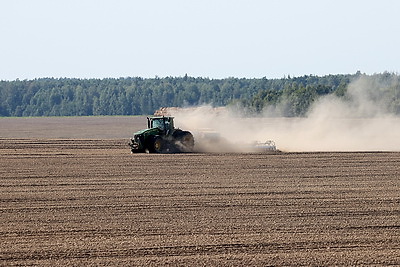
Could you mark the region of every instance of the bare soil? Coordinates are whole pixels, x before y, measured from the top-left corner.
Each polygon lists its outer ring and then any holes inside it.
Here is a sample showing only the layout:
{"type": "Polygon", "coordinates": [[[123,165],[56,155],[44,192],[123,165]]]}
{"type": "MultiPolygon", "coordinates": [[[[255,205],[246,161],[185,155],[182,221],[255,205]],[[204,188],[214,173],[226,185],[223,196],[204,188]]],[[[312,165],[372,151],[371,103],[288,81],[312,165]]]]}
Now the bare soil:
{"type": "Polygon", "coordinates": [[[177,265],[248,266],[283,265],[400,265],[400,152],[345,152],[252,154],[247,153],[131,154],[127,143],[132,131],[145,127],[143,117],[128,117],[78,118],[60,118],[0,119],[0,266],[58,266],[62,265],[87,266],[177,265]]]}

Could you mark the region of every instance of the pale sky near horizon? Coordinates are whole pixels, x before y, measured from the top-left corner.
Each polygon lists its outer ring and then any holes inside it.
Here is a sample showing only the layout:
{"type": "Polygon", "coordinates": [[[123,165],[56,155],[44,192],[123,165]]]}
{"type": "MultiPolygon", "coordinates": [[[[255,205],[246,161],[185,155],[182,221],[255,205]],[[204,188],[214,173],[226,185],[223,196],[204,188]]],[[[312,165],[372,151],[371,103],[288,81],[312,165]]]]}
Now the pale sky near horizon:
{"type": "Polygon", "coordinates": [[[362,72],[367,74],[400,71],[400,1],[393,0],[239,0],[103,0],[0,0],[0,63],[0,80],[29,79],[48,77],[89,78],[126,77],[185,76],[217,78],[235,77],[242,78],[281,78],[285,76],[320,75],[362,72]]]}

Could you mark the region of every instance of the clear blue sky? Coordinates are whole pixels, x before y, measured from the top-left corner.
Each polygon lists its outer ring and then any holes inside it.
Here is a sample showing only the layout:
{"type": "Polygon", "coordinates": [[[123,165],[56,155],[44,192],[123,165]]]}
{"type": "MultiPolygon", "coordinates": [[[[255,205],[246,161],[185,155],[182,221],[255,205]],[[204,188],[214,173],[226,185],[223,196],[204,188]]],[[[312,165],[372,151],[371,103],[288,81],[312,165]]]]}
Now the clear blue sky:
{"type": "Polygon", "coordinates": [[[278,78],[286,76],[317,75],[363,72],[370,74],[386,71],[400,72],[400,1],[393,0],[208,0],[21,0],[0,1],[0,35],[0,80],[28,79],[44,77],[62,77],[95,78],[136,76],[145,77],[181,76],[185,75],[215,78],[236,77],[257,77],[278,78]]]}

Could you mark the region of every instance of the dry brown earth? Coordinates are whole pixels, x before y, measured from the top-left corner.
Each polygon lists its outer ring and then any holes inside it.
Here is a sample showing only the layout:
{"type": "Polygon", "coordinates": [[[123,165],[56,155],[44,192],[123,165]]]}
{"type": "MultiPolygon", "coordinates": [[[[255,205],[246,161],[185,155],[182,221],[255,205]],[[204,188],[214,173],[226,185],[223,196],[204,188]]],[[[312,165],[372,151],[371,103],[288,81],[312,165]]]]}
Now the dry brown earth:
{"type": "Polygon", "coordinates": [[[105,117],[101,118],[60,118],[0,119],[0,266],[29,265],[47,266],[94,265],[120,266],[139,265],[197,265],[230,266],[241,265],[254,266],[277,265],[400,265],[400,152],[373,153],[329,153],[225,154],[130,154],[125,135],[117,132],[126,131],[128,135],[137,128],[142,128],[142,118],[131,125],[132,117],[105,117]],[[25,127],[25,137],[17,133],[25,127]],[[104,127],[104,137],[98,132],[104,127]],[[47,132],[39,130],[48,127],[47,132]]]}

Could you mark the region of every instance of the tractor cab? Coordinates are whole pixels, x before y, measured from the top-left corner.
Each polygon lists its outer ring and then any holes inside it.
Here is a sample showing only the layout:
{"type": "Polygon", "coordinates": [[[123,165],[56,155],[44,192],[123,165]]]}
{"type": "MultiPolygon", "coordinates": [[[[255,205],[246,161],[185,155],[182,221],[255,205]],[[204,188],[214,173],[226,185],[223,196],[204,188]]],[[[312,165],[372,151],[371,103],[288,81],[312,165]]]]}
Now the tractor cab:
{"type": "Polygon", "coordinates": [[[148,117],[148,129],[157,128],[159,129],[165,133],[170,133],[174,128],[174,123],[173,121],[174,117],[166,117],[164,116],[160,117],[148,117]]]}

